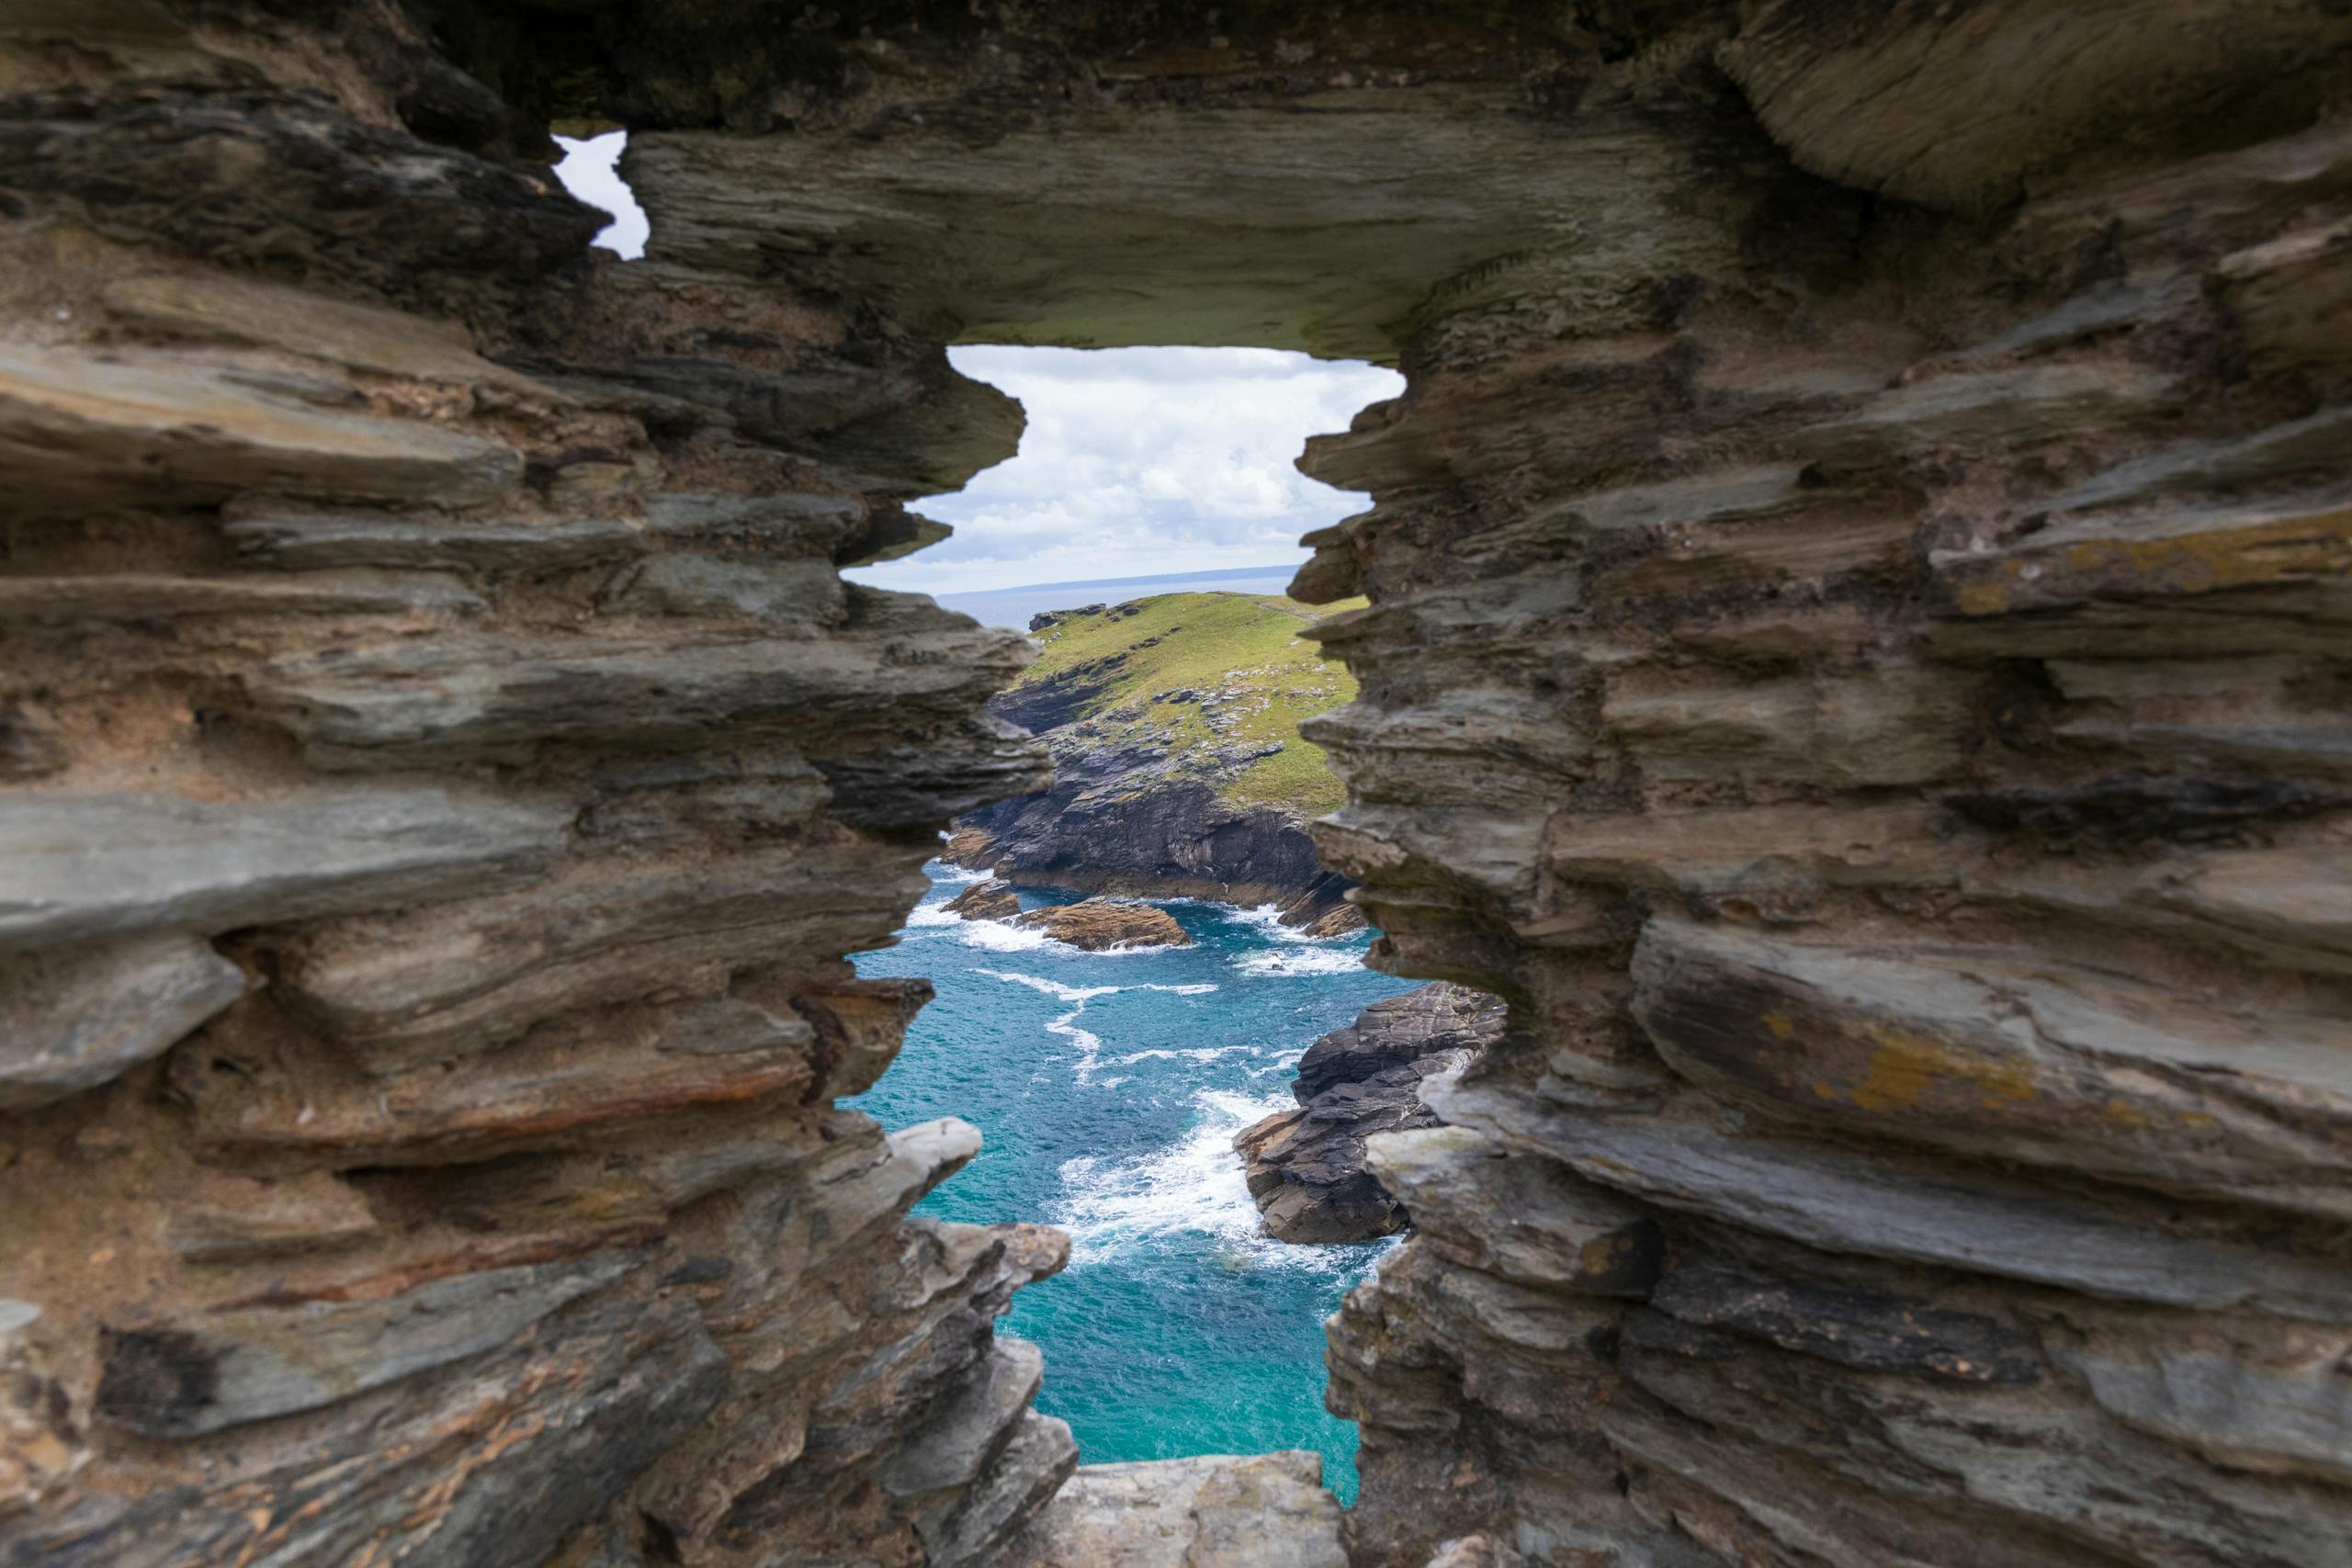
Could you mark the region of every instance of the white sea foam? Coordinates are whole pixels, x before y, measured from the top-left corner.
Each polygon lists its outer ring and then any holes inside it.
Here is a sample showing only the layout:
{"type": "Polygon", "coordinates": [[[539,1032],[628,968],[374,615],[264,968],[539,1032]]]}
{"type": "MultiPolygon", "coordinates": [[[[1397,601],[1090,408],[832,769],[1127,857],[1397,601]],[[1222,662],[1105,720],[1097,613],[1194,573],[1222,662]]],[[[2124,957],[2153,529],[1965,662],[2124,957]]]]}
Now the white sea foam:
{"type": "Polygon", "coordinates": [[[1018,972],[1011,972],[976,966],[975,972],[1010,983],[1023,985],[1053,996],[1065,1002],[1081,1003],[1098,996],[1114,994],[1123,988],[1116,986],[1102,986],[1088,987],[1069,987],[1059,982],[1018,972]]]}
{"type": "Polygon", "coordinates": [[[1283,923],[1277,905],[1267,903],[1252,907],[1219,906],[1219,912],[1227,922],[1246,928],[1264,939],[1290,944],[1315,945],[1342,942],[1358,933],[1344,932],[1328,936],[1313,936],[1299,928],[1283,923]]]}
{"type": "Polygon", "coordinates": [[[1244,974],[1267,977],[1299,977],[1334,975],[1357,971],[1363,966],[1362,953],[1350,949],[1303,948],[1285,951],[1273,949],[1238,956],[1234,965],[1244,974]]]}
{"type": "Polygon", "coordinates": [[[935,860],[924,865],[925,874],[935,881],[962,884],[989,880],[994,874],[990,871],[967,868],[935,860]]]}
{"type": "Polygon", "coordinates": [[[1184,1059],[1205,1064],[1215,1062],[1237,1052],[1250,1050],[1247,1045],[1230,1045],[1220,1047],[1202,1047],[1173,1049],[1151,1048],[1116,1058],[1118,1066],[1133,1065],[1147,1060],[1167,1060],[1184,1059]]]}
{"type": "Polygon", "coordinates": [[[1290,1246],[1266,1238],[1247,1187],[1241,1158],[1232,1146],[1233,1135],[1260,1119],[1294,1104],[1287,1095],[1257,1096],[1223,1089],[1201,1089],[1193,1096],[1196,1122],[1181,1140],[1148,1159],[1110,1162],[1091,1155],[1070,1159],[1058,1168],[1064,1191],[1049,1216],[1072,1234],[1072,1267],[1107,1261],[1133,1248],[1147,1248],[1183,1235],[1206,1235],[1214,1240],[1227,1266],[1295,1268],[1338,1273],[1362,1267],[1362,1254],[1350,1248],[1290,1246]]]}

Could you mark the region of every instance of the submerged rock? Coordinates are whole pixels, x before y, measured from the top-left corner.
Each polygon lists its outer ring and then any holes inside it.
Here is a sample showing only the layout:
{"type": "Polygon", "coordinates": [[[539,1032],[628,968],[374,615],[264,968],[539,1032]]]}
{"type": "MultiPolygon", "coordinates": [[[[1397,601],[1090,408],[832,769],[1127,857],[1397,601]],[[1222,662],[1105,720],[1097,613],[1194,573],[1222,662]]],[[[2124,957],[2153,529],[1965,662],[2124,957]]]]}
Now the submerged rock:
{"type": "Polygon", "coordinates": [[[1498,998],[1442,981],[1373,1004],[1350,1026],[1323,1035],[1304,1053],[1292,1089],[1300,1108],[1269,1116],[1236,1135],[1235,1145],[1246,1158],[1248,1184],[1270,1235],[1283,1241],[1306,1244],[1371,1240],[1404,1228],[1408,1211],[1366,1166],[1366,1139],[1374,1134],[1436,1126],[1441,1119],[1421,1100],[1420,1083],[1435,1074],[1456,1070],[1500,1037],[1507,1011],[1498,998]]]}
{"type": "Polygon", "coordinates": [[[1136,947],[1192,945],[1192,939],[1169,914],[1149,905],[1099,897],[1029,912],[1018,917],[1013,923],[1023,928],[1041,930],[1055,940],[1090,952],[1136,947]]]}

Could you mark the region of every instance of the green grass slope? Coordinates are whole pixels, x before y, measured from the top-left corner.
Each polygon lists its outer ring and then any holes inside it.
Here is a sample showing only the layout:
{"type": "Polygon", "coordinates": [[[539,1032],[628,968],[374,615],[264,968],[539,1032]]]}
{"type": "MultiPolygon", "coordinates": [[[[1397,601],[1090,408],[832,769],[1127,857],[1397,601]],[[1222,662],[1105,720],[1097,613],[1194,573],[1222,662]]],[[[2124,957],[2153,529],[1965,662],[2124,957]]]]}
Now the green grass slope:
{"type": "Polygon", "coordinates": [[[1137,744],[1176,757],[1282,743],[1283,750],[1255,760],[1221,782],[1220,792],[1238,805],[1280,805],[1310,818],[1339,807],[1345,795],[1322,750],[1298,737],[1300,721],[1353,700],[1356,683],[1340,664],[1320,658],[1317,645],[1299,636],[1302,627],[1338,611],[1363,607],[1363,599],[1314,607],[1283,597],[1205,592],[1168,594],[1065,616],[1034,634],[1045,651],[1015,687],[1101,676],[1102,683],[1064,728],[1091,721],[1090,745],[1137,744]]]}

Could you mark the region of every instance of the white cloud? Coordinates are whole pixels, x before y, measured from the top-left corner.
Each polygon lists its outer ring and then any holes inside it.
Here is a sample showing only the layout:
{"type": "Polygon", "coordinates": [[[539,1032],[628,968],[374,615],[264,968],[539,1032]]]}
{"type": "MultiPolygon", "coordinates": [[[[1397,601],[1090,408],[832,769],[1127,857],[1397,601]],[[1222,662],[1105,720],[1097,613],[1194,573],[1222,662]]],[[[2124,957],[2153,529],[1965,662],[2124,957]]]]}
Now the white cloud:
{"type": "Polygon", "coordinates": [[[949,350],[956,369],[1020,398],[1029,416],[1019,456],[978,476],[963,491],[918,503],[916,510],[956,526],[956,537],[909,558],[851,574],[881,586],[929,592],[968,592],[1033,583],[1303,562],[1298,536],[1363,509],[1364,498],[1309,481],[1292,466],[1307,435],[1344,430],[1362,406],[1400,393],[1403,378],[1382,367],[1271,350],[1161,347],[1090,351],[968,345],[949,350]]]}
{"type": "Polygon", "coordinates": [[[554,171],[563,185],[576,198],[611,213],[616,219],[595,236],[591,244],[613,250],[627,260],[642,256],[650,231],[650,220],[617,172],[617,162],[626,145],[627,132],[614,131],[583,141],[558,136],[553,139],[566,151],[554,171]]]}

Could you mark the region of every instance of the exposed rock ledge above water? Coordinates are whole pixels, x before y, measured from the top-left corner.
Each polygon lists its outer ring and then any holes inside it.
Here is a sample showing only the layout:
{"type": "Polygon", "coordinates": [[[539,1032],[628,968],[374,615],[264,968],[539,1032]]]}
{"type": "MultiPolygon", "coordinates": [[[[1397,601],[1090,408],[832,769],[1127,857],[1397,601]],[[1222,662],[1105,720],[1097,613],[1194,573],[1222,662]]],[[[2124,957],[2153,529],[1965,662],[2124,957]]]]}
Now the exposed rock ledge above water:
{"type": "Polygon", "coordinates": [[[1247,1179],[1270,1235],[1282,1241],[1306,1244],[1371,1240],[1404,1228],[1408,1212],[1366,1167],[1366,1138],[1375,1134],[1436,1126],[1440,1119],[1421,1101],[1420,1084],[1436,1074],[1457,1070],[1501,1036],[1506,1008],[1497,997],[1440,981],[1371,1005],[1351,1025],[1320,1037],[1302,1055],[1293,1090],[1300,1108],[1270,1115],[1237,1135],[1235,1145],[1247,1160],[1247,1179]]]}
{"type": "Polygon", "coordinates": [[[1167,1461],[1081,1467],[1000,1561],[1004,1568],[1347,1568],[1339,1504],[1321,1484],[1320,1456],[1309,1451],[1287,1450],[1258,1456],[1203,1456],[1167,1461]]]}
{"type": "Polygon", "coordinates": [[[967,888],[946,906],[966,919],[1001,919],[1024,929],[1041,930],[1053,939],[1090,952],[1148,946],[1190,946],[1193,939],[1171,916],[1148,904],[1098,897],[1023,912],[1013,887],[993,877],[967,888]]]}

